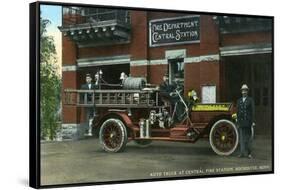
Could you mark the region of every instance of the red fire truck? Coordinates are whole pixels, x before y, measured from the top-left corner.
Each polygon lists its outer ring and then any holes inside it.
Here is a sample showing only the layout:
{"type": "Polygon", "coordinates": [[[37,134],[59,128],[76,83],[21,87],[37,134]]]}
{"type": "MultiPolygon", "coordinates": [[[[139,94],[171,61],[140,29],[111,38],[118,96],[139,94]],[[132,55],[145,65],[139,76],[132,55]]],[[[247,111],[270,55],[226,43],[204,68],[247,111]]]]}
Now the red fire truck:
{"type": "Polygon", "coordinates": [[[234,108],[232,103],[216,103],[212,104],[192,103],[183,96],[181,88],[176,88],[173,95],[179,99],[174,106],[163,99],[158,88],[143,86],[141,79],[138,83],[133,77],[128,77],[128,82],[122,88],[116,89],[83,90],[71,89],[64,90],[64,103],[66,106],[91,107],[95,110],[92,126],[93,131],[98,133],[100,143],[103,149],[108,152],[118,152],[123,150],[129,141],[134,141],[141,146],[147,146],[154,141],[158,140],[163,141],[173,141],[190,143],[194,143],[201,138],[208,138],[212,149],[217,155],[231,155],[237,147],[239,139],[238,135],[238,131],[233,118],[234,108]],[[91,94],[91,101],[86,97],[91,94]],[[175,113],[180,109],[180,114],[175,113]],[[133,79],[136,82],[132,83],[133,79]]]}

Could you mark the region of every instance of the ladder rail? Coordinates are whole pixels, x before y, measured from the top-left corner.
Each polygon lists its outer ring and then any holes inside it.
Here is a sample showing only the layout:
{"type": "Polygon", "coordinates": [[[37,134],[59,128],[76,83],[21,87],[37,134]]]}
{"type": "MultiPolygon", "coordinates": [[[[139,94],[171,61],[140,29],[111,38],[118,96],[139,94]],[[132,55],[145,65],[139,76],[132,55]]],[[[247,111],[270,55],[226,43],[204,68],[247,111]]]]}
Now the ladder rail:
{"type": "Polygon", "coordinates": [[[143,107],[147,106],[148,107],[158,106],[158,90],[99,90],[88,90],[68,89],[64,89],[64,105],[69,105],[83,107],[87,107],[91,106],[102,107],[110,106],[115,107],[143,107]]]}

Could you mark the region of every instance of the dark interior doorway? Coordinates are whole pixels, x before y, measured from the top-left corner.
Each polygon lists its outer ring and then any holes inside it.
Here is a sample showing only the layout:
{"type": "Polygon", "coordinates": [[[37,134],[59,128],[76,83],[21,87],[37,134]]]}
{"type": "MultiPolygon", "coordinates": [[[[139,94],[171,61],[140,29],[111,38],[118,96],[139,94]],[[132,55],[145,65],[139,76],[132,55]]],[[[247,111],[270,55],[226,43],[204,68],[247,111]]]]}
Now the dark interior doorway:
{"type": "Polygon", "coordinates": [[[222,78],[221,101],[226,102],[232,102],[236,103],[237,99],[241,97],[240,89],[242,84],[246,84],[250,87],[249,95],[254,98],[256,110],[255,109],[257,128],[257,133],[262,133],[271,134],[272,124],[272,120],[273,86],[272,76],[273,74],[272,65],[273,65],[272,61],[271,54],[261,54],[259,55],[252,55],[234,56],[224,57],[222,60],[222,74],[221,72],[222,78]]]}
{"type": "MultiPolygon", "coordinates": [[[[90,73],[92,75],[93,79],[94,77],[97,72],[97,71],[102,70],[102,76],[105,81],[110,84],[119,84],[121,83],[120,76],[121,73],[124,72],[129,76],[130,72],[130,65],[129,63],[127,64],[110,65],[100,66],[95,66],[89,67],[79,68],[79,73],[78,84],[80,85],[84,83],[85,83],[85,77],[87,73],[90,73]]],[[[106,86],[102,86],[102,88],[103,88],[111,89],[115,87],[106,86]]]]}

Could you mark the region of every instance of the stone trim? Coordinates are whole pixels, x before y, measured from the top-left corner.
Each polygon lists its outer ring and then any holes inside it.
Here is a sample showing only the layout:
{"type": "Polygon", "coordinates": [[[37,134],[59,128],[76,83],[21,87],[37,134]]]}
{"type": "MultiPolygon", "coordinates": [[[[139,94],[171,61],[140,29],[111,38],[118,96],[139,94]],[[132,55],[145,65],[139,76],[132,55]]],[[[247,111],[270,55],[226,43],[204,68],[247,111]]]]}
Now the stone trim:
{"type": "Polygon", "coordinates": [[[130,62],[130,66],[144,66],[149,64],[149,60],[143,59],[145,60],[135,60],[130,62]]]}
{"type": "MultiPolygon", "coordinates": [[[[193,57],[185,57],[184,59],[184,63],[196,63],[204,61],[219,61],[220,59],[220,55],[218,54],[215,54],[211,55],[205,55],[193,57]]],[[[153,60],[138,60],[132,61],[130,62],[130,66],[136,66],[153,65],[163,65],[168,64],[168,59],[157,59],[153,60]]]]}
{"type": "Polygon", "coordinates": [[[123,64],[130,63],[130,56],[128,55],[121,55],[117,56],[103,57],[92,58],[88,58],[78,59],[77,62],[78,67],[98,66],[108,65],[112,65],[123,64]]]}
{"type": "MultiPolygon", "coordinates": [[[[168,59],[161,59],[149,60],[145,59],[141,60],[130,60],[130,58],[126,58],[123,56],[113,56],[115,57],[110,57],[110,59],[106,59],[96,58],[95,59],[91,58],[79,59],[77,60],[78,64],[78,66],[74,65],[64,65],[62,66],[62,70],[63,72],[72,71],[76,71],[78,67],[96,66],[105,65],[123,64],[130,63],[130,66],[135,66],[156,65],[163,65],[168,64],[168,59]]],[[[212,55],[206,55],[191,57],[185,57],[184,59],[184,63],[195,63],[203,61],[218,61],[220,58],[219,54],[214,54],[212,55]]]]}
{"type": "Polygon", "coordinates": [[[165,53],[165,58],[168,59],[184,58],[186,58],[186,49],[178,49],[174,50],[166,50],[165,53]]]}
{"type": "Polygon", "coordinates": [[[75,65],[64,65],[63,64],[62,69],[63,72],[72,71],[76,71],[77,70],[77,66],[75,65]]]}
{"type": "Polygon", "coordinates": [[[86,128],[84,124],[68,123],[63,123],[61,126],[60,134],[59,135],[62,141],[67,140],[77,140],[82,139],[84,138],[85,128],[86,128]]]}
{"type": "Polygon", "coordinates": [[[156,60],[150,60],[150,65],[163,65],[168,64],[168,60],[166,59],[158,59],[156,60]]]}
{"type": "Polygon", "coordinates": [[[196,63],[205,61],[209,62],[207,61],[219,61],[220,59],[220,55],[218,54],[215,54],[211,55],[205,55],[193,57],[190,57],[184,58],[184,63],[196,63]]]}

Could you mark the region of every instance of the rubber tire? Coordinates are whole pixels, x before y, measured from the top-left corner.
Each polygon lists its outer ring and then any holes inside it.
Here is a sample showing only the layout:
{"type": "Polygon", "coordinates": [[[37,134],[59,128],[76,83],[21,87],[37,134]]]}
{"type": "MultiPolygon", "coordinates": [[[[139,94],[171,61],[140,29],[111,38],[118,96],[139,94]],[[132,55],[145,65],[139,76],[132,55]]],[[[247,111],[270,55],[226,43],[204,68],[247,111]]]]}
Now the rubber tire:
{"type": "Polygon", "coordinates": [[[113,118],[109,118],[111,119],[107,119],[102,125],[99,132],[99,141],[104,151],[114,153],[123,151],[127,143],[128,139],[127,134],[127,130],[124,124],[121,120],[113,118]],[[104,141],[103,134],[104,130],[108,127],[109,123],[113,123],[112,122],[116,124],[118,124],[117,125],[121,131],[121,141],[119,146],[115,148],[111,148],[106,145],[104,141]]]}
{"type": "Polygon", "coordinates": [[[220,119],[222,120],[218,120],[212,127],[210,131],[209,137],[209,141],[212,148],[215,153],[221,156],[228,156],[232,154],[236,149],[239,143],[239,135],[236,125],[232,122],[226,119],[220,119]],[[223,152],[217,149],[213,142],[213,136],[212,134],[214,133],[215,129],[218,124],[223,123],[221,122],[225,122],[231,125],[229,126],[232,126],[232,129],[234,129],[236,136],[235,144],[231,150],[227,152],[223,152]]]}

